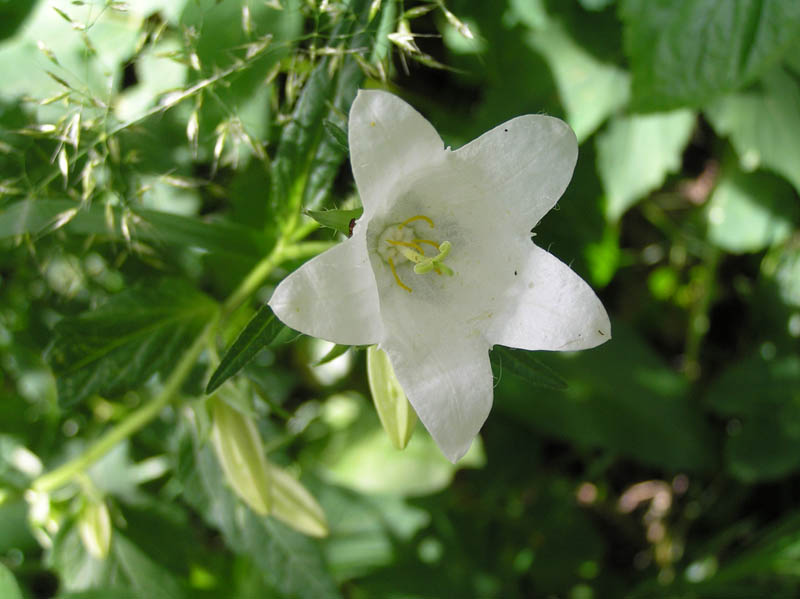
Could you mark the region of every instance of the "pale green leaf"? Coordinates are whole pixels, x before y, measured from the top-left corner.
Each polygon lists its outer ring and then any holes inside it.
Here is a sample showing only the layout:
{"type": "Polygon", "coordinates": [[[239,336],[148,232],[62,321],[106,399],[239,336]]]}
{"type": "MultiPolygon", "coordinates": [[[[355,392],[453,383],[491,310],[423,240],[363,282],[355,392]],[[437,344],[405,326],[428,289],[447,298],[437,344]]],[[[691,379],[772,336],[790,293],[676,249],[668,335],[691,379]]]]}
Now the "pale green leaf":
{"type": "Polygon", "coordinates": [[[4,599],[23,599],[21,591],[12,572],[0,561],[0,596],[4,599]]]}
{"type": "Polygon", "coordinates": [[[674,172],[681,167],[681,156],[695,125],[695,115],[692,111],[683,110],[649,115],[635,115],[616,118],[611,121],[607,130],[598,135],[596,142],[598,156],[597,166],[606,196],[606,215],[608,220],[614,222],[637,201],[662,185],[668,173],[674,172]]]}
{"type": "Polygon", "coordinates": [[[551,21],[546,27],[528,35],[528,43],[542,54],[552,70],[562,103],[566,109],[567,121],[574,130],[580,143],[590,136],[608,117],[618,111],[627,103],[630,93],[630,78],[627,72],[613,64],[602,62],[578,44],[564,29],[560,24],[551,21]]]}
{"type": "Polygon", "coordinates": [[[782,69],[775,69],[765,75],[757,88],[724,97],[707,108],[706,114],[715,130],[722,135],[728,135],[739,157],[742,166],[746,171],[762,167],[786,177],[800,193],[800,118],[800,84],[795,76],[782,69]]]}
{"type": "Polygon", "coordinates": [[[793,227],[791,217],[796,202],[792,187],[767,173],[746,174],[730,168],[725,170],[712,194],[707,207],[708,237],[718,247],[734,253],[755,252],[785,240],[791,233],[793,227]]]}

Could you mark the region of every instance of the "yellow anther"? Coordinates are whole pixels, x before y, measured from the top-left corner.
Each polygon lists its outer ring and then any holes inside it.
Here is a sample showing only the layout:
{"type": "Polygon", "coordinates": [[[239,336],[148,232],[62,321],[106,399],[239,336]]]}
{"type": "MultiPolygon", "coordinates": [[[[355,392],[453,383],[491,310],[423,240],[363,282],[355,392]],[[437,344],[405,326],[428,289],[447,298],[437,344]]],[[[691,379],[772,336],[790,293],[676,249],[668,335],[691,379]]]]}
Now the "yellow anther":
{"type": "Polygon", "coordinates": [[[397,274],[394,262],[390,257],[388,261],[391,271],[397,284],[402,288],[411,293],[412,289],[403,283],[397,274]]]}
{"type": "Polygon", "coordinates": [[[434,228],[434,224],[432,220],[428,217],[423,215],[417,215],[409,218],[404,221],[398,225],[398,230],[400,230],[405,226],[412,222],[419,220],[423,220],[428,223],[431,228],[434,228]]]}
{"type": "Polygon", "coordinates": [[[438,250],[439,248],[439,244],[431,240],[425,239],[413,239],[412,241],[417,244],[426,244],[431,246],[438,250]]]}
{"type": "Polygon", "coordinates": [[[401,246],[411,248],[416,250],[420,253],[424,255],[424,249],[417,243],[415,243],[416,240],[410,242],[397,240],[387,240],[388,243],[397,246],[401,246]]]}

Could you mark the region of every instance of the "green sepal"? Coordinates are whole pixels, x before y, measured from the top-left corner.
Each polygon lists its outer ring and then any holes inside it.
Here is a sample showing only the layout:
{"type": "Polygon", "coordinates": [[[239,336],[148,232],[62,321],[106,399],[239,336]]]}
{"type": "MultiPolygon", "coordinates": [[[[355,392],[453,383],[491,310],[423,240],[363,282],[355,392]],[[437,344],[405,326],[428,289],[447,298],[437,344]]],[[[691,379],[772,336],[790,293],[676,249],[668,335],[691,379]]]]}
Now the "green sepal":
{"type": "Polygon", "coordinates": [[[348,210],[342,210],[306,211],[306,214],[322,226],[330,228],[348,236],[352,235],[352,224],[360,218],[363,213],[363,208],[348,210]]]}

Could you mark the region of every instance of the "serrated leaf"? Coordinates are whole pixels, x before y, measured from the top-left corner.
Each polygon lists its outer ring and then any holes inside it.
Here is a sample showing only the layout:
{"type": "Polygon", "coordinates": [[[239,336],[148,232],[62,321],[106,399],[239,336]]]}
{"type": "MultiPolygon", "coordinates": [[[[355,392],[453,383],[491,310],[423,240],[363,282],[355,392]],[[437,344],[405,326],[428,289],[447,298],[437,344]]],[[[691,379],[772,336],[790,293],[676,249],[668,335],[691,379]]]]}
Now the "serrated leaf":
{"type": "Polygon", "coordinates": [[[334,210],[314,211],[310,210],[305,213],[321,225],[335,230],[348,236],[352,235],[352,226],[356,220],[360,218],[363,213],[363,208],[348,210],[334,210]]]}
{"type": "Polygon", "coordinates": [[[686,110],[672,112],[612,118],[607,129],[598,135],[596,141],[597,155],[597,167],[607,199],[606,215],[609,222],[615,222],[638,200],[661,185],[668,174],[680,169],[682,153],[690,138],[695,122],[695,113],[686,110]]]}
{"type": "Polygon", "coordinates": [[[268,305],[264,304],[251,319],[221,359],[220,363],[210,378],[206,388],[206,394],[211,393],[245,366],[260,350],[274,341],[280,332],[288,328],[276,318],[272,310],[268,305]]]}
{"type": "Polygon", "coordinates": [[[761,167],[774,171],[789,180],[800,193],[800,112],[800,84],[795,76],[783,69],[775,69],[767,73],[761,80],[758,88],[726,96],[708,107],[706,113],[715,131],[720,134],[729,136],[738,156],[743,169],[752,170],[761,167]]]}
{"type": "Polygon", "coordinates": [[[165,279],[154,284],[132,288],[111,297],[104,305],[76,316],[64,318],[55,326],[55,337],[48,354],[48,361],[56,376],[60,404],[65,407],[73,406],[96,393],[104,395],[116,395],[138,387],[154,374],[169,371],[217,310],[216,303],[183,280],[165,279]]]}
{"type": "Polygon", "coordinates": [[[699,107],[724,93],[733,91],[754,80],[780,59],[800,33],[800,4],[795,0],[752,1],[748,0],[626,0],[621,4],[620,14],[625,24],[625,48],[632,65],[633,77],[633,105],[636,110],[668,110],[684,106],[699,107]]]}
{"type": "Polygon", "coordinates": [[[505,371],[519,377],[532,386],[555,390],[566,389],[568,385],[553,369],[538,360],[532,352],[513,349],[498,345],[493,348],[490,354],[490,358],[495,376],[499,379],[505,371]]]}

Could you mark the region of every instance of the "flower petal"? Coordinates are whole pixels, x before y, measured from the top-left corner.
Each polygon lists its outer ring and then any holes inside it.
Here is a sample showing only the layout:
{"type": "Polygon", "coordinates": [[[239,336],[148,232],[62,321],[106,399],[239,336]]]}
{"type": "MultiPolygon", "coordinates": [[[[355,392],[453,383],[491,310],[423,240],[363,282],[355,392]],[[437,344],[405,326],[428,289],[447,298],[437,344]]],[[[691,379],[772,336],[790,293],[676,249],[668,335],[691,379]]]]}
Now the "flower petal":
{"type": "Polygon", "coordinates": [[[588,284],[557,258],[526,240],[517,240],[508,251],[526,255],[519,258],[512,284],[498,300],[486,335],[490,343],[530,350],[575,350],[591,348],[611,339],[611,330],[608,316],[602,304],[588,284]]]}
{"type": "Polygon", "coordinates": [[[541,115],[526,115],[507,121],[454,152],[454,156],[464,164],[463,168],[480,173],[481,187],[480,194],[498,204],[498,215],[503,221],[511,223],[515,232],[523,226],[528,232],[552,208],[563,193],[572,177],[578,154],[577,140],[571,128],[560,119],[541,115]]]}
{"type": "Polygon", "coordinates": [[[303,333],[344,345],[365,345],[377,343],[381,336],[382,326],[375,280],[367,254],[365,239],[365,226],[357,227],[352,237],[311,260],[283,280],[275,290],[269,304],[280,320],[290,327],[303,333]]]}
{"type": "Polygon", "coordinates": [[[395,199],[391,191],[401,181],[423,169],[444,159],[444,144],[436,131],[428,121],[408,104],[390,93],[374,90],[361,90],[354,101],[349,116],[349,145],[352,168],[367,218],[384,207],[385,203],[395,199]]]}
{"type": "Polygon", "coordinates": [[[465,454],[488,416],[492,404],[493,380],[488,354],[488,343],[482,335],[474,331],[467,333],[460,326],[438,319],[439,313],[415,314],[413,304],[406,310],[394,303],[397,310],[388,310],[384,301],[386,341],[379,346],[388,354],[396,376],[418,416],[446,457],[454,463],[465,454]]]}

